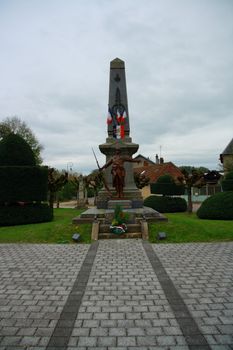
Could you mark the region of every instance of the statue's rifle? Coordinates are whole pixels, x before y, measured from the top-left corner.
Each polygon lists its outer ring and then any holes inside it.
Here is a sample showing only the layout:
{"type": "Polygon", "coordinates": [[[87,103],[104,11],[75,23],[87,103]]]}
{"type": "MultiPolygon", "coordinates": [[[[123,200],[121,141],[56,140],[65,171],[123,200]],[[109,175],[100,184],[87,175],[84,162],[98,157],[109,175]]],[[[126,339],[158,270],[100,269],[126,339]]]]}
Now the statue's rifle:
{"type": "MultiPolygon", "coordinates": [[[[104,176],[104,174],[102,174],[102,177],[104,185],[106,189],[110,196],[112,196],[112,194],[107,184],[106,180],[104,176]]],[[[98,165],[99,172],[101,172],[101,169],[97,158],[93,148],[92,147],[92,151],[96,161],[97,167],[98,165]]]]}

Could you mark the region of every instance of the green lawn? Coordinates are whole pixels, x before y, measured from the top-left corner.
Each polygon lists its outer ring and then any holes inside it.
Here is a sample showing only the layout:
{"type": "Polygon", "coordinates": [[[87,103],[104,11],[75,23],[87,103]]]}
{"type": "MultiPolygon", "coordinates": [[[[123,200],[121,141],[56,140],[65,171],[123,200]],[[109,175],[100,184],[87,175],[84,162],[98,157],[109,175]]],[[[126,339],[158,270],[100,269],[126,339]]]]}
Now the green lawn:
{"type": "Polygon", "coordinates": [[[219,220],[204,220],[197,217],[195,213],[191,214],[185,213],[172,213],[164,215],[168,218],[168,222],[154,223],[149,225],[149,238],[150,242],[172,243],[193,242],[203,242],[226,241],[233,241],[233,220],[229,221],[219,220]],[[158,232],[166,232],[167,236],[166,240],[158,240],[157,238],[158,232]]]}
{"type": "MultiPolygon", "coordinates": [[[[196,214],[178,213],[173,214],[165,214],[169,220],[168,222],[154,223],[149,225],[149,236],[150,242],[172,243],[193,242],[233,241],[233,221],[213,220],[202,220],[197,218],[196,214]],[[167,236],[165,240],[158,241],[157,236],[158,232],[166,232],[167,236]]],[[[55,216],[53,222],[15,226],[0,227],[0,243],[72,243],[72,235],[76,232],[81,233],[81,243],[91,243],[91,224],[87,224],[79,225],[78,227],[72,224],[72,218],[78,215],[82,210],[70,209],[55,209],[54,212],[55,216]]]]}
{"type": "Polygon", "coordinates": [[[91,242],[91,224],[79,225],[78,227],[72,224],[72,218],[77,217],[82,210],[70,209],[54,209],[54,219],[52,222],[33,224],[14,226],[0,227],[0,243],[66,243],[72,242],[72,235],[76,232],[81,233],[81,242],[87,243],[91,242]]]}

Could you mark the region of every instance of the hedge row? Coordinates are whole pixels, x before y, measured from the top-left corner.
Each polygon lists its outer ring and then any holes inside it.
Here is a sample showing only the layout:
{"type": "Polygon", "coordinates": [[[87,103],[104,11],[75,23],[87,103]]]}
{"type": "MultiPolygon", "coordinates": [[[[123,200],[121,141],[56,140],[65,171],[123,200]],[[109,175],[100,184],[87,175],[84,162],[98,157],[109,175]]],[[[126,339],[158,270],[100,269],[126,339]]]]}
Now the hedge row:
{"type": "Polygon", "coordinates": [[[32,201],[43,201],[47,200],[48,180],[48,167],[32,166],[0,166],[0,197],[1,201],[12,202],[25,201],[23,202],[32,201]]]}
{"type": "Polygon", "coordinates": [[[11,206],[0,206],[0,226],[8,226],[25,224],[52,221],[53,217],[53,210],[46,204],[32,204],[28,205],[22,206],[17,205],[11,206]]]}
{"type": "Polygon", "coordinates": [[[153,183],[149,186],[151,186],[151,193],[155,194],[170,195],[183,195],[185,191],[185,187],[182,185],[177,185],[174,183],[160,183],[156,182],[158,183],[153,183]]]}
{"type": "Polygon", "coordinates": [[[185,199],[178,197],[171,197],[157,196],[153,195],[155,196],[150,196],[145,199],[144,202],[144,206],[150,207],[153,209],[158,211],[162,213],[181,212],[185,212],[187,209],[187,204],[185,200],[185,199]]]}

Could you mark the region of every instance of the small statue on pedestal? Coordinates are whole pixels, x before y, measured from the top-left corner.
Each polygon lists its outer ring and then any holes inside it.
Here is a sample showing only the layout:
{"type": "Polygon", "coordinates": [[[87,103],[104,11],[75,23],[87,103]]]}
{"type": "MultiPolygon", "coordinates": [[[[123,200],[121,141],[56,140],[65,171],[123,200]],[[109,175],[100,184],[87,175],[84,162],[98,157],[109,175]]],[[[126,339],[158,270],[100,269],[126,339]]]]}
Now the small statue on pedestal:
{"type": "Polygon", "coordinates": [[[112,165],[111,173],[112,175],[112,184],[115,189],[117,194],[117,198],[123,198],[123,190],[125,183],[125,173],[124,162],[130,162],[135,163],[135,162],[139,163],[139,161],[135,160],[134,160],[130,157],[121,155],[120,149],[117,149],[115,154],[110,161],[109,161],[99,170],[101,171],[112,165]]]}

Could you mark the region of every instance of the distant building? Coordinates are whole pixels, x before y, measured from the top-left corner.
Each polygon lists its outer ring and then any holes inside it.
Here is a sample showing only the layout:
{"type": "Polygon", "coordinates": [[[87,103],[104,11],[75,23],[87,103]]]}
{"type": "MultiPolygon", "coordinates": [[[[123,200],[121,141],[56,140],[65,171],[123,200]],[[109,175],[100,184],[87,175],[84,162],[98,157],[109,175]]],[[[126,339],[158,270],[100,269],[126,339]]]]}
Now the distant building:
{"type": "Polygon", "coordinates": [[[136,160],[140,162],[141,163],[136,164],[138,163],[134,163],[134,168],[140,168],[144,166],[155,165],[155,162],[154,162],[148,158],[144,157],[144,156],[140,154],[134,158],[136,160]]]}
{"type": "Polygon", "coordinates": [[[226,172],[230,166],[232,169],[233,165],[233,138],[224,150],[220,155],[220,160],[223,165],[224,172],[226,172]]]}
{"type": "Polygon", "coordinates": [[[146,186],[141,190],[143,198],[145,198],[151,195],[151,188],[150,184],[155,183],[158,179],[161,176],[167,174],[171,175],[175,180],[179,177],[183,177],[183,175],[179,168],[175,166],[172,162],[164,162],[163,158],[159,159],[157,155],[156,156],[156,163],[145,157],[141,155],[136,156],[134,159],[142,161],[138,164],[133,162],[134,166],[134,172],[139,174],[143,173],[144,175],[150,179],[148,186],[146,186]]]}

